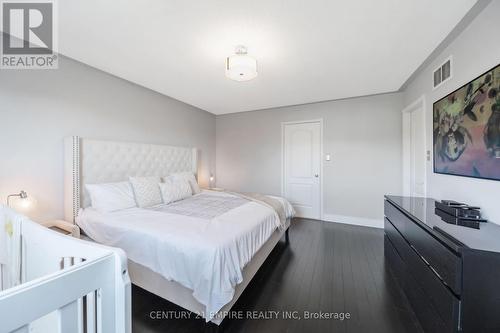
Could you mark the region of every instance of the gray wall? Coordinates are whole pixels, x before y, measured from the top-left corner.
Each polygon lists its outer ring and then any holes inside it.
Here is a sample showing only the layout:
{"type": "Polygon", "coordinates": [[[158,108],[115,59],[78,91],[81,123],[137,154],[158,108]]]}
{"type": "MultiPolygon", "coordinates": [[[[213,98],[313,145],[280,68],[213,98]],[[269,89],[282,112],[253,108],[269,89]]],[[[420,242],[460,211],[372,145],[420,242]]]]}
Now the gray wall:
{"type": "Polygon", "coordinates": [[[7,195],[24,189],[38,201],[29,215],[36,219],[63,218],[63,137],[74,135],[92,138],[198,147],[201,152],[201,181],[206,185],[209,173],[215,169],[215,116],[209,113],[172,99],[69,59],[61,57],[59,70],[11,71],[0,71],[0,201],[4,202],[7,195]]]}
{"type": "Polygon", "coordinates": [[[328,162],[324,161],[324,214],[348,216],[382,220],[383,214],[383,195],[387,193],[401,193],[401,123],[402,97],[400,93],[375,96],[240,113],[217,116],[216,165],[216,180],[217,186],[235,190],[260,192],[277,195],[281,194],[281,122],[306,120],[322,118],[324,122],[324,154],[332,154],[332,161],[328,162]]]}
{"type": "MultiPolygon", "coordinates": [[[[493,67],[500,63],[500,44],[498,40],[498,33],[500,29],[500,1],[493,1],[474,19],[468,27],[424,69],[420,71],[404,92],[404,101],[406,106],[410,104],[422,95],[426,97],[426,119],[427,149],[432,151],[432,104],[436,101],[493,67]],[[453,78],[435,90],[432,89],[432,71],[451,55],[453,56],[453,78]]],[[[484,180],[445,175],[434,174],[432,162],[428,162],[427,167],[427,180],[428,196],[441,199],[453,199],[481,206],[486,216],[495,222],[500,224],[500,182],[496,181],[484,180]]]]}
{"type": "MultiPolygon", "coordinates": [[[[324,118],[324,152],[332,154],[334,160],[324,163],[324,213],[328,214],[380,219],[382,215],[382,195],[386,193],[401,193],[401,109],[424,94],[427,102],[427,148],[432,151],[432,103],[500,62],[500,44],[494,39],[494,33],[500,30],[500,1],[493,1],[435,60],[417,74],[402,94],[391,94],[234,114],[215,117],[211,114],[125,81],[64,57],[60,59],[60,69],[52,71],[2,71],[0,77],[0,200],[5,200],[6,195],[24,189],[34,196],[38,202],[31,216],[41,219],[63,217],[63,138],[72,135],[104,139],[121,140],[199,147],[201,151],[201,181],[206,184],[209,173],[216,169],[217,185],[229,189],[281,194],[281,122],[324,118]],[[431,90],[431,71],[451,54],[454,61],[453,78],[437,90],[431,90]]],[[[500,195],[500,182],[432,174],[432,163],[427,164],[428,196],[461,200],[483,206],[486,216],[500,223],[500,207],[497,202],[500,195]]]]}

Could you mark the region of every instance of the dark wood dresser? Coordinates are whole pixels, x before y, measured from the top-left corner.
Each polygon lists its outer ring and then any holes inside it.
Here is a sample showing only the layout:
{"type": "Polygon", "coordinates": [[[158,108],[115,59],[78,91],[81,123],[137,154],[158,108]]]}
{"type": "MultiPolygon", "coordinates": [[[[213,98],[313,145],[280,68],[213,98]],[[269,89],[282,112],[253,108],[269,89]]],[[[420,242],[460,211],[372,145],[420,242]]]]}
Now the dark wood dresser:
{"type": "Polygon", "coordinates": [[[386,196],[384,201],[385,221],[385,261],[406,295],[425,332],[500,332],[500,226],[490,222],[481,225],[479,230],[445,223],[435,212],[435,200],[426,198],[386,196]]]}

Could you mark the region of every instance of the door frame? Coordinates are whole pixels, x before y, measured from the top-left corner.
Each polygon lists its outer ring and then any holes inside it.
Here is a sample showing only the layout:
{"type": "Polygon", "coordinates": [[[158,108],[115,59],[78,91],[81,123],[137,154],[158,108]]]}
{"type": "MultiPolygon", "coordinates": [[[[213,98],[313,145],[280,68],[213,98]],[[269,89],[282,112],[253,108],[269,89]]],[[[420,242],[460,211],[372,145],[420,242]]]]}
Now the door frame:
{"type": "Polygon", "coordinates": [[[285,137],[285,126],[288,125],[298,124],[315,123],[319,123],[320,127],[320,190],[320,201],[319,206],[320,212],[319,216],[320,220],[324,220],[324,214],[323,210],[324,204],[323,200],[324,184],[324,163],[323,159],[324,155],[323,146],[323,118],[316,119],[294,121],[281,122],[281,196],[284,197],[285,195],[285,137]]]}
{"type": "MultiPolygon", "coordinates": [[[[411,143],[410,134],[406,132],[411,129],[411,119],[410,122],[409,128],[406,123],[407,117],[404,115],[408,115],[418,110],[422,110],[423,122],[423,130],[424,145],[425,149],[422,153],[424,154],[424,161],[428,161],[429,157],[427,143],[427,134],[426,99],[424,94],[402,110],[402,192],[404,196],[411,196],[412,192],[411,183],[412,171],[410,151],[405,148],[410,148],[411,143]]],[[[424,184],[423,186],[424,196],[427,196],[427,163],[424,166],[424,184]]]]}

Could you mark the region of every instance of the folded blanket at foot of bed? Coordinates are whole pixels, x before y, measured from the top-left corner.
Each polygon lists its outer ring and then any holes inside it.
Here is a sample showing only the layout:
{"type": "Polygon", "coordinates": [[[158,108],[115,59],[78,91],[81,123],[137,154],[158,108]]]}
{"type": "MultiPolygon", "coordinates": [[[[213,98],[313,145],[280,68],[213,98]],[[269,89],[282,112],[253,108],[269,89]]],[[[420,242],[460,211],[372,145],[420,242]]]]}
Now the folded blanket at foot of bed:
{"type": "Polygon", "coordinates": [[[294,210],[288,214],[287,214],[285,202],[284,202],[277,197],[270,196],[257,193],[249,193],[229,192],[225,192],[237,196],[241,198],[256,202],[266,206],[272,209],[277,215],[280,222],[280,226],[279,227],[282,231],[285,227],[287,218],[292,218],[295,214],[294,210]]]}

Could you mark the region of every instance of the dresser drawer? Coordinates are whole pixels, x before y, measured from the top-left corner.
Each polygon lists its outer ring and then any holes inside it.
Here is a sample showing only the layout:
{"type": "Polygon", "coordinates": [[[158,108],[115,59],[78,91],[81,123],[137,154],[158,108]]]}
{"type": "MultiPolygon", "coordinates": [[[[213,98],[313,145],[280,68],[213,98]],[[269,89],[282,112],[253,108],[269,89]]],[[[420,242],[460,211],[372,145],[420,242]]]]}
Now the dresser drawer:
{"type": "Polygon", "coordinates": [[[385,259],[393,276],[394,276],[397,282],[404,291],[422,327],[426,333],[444,333],[448,331],[444,323],[437,314],[432,305],[430,305],[421,287],[416,282],[408,271],[404,262],[390,239],[386,234],[384,238],[384,253],[385,259]]]}
{"type": "Polygon", "coordinates": [[[417,281],[417,278],[408,272],[405,282],[405,293],[425,333],[454,333],[458,331],[452,329],[444,323],[438,315],[433,307],[430,303],[424,288],[423,289],[417,281]]]}
{"type": "Polygon", "coordinates": [[[462,265],[460,257],[449,249],[422,227],[409,218],[389,202],[385,200],[385,215],[389,221],[393,224],[403,237],[434,270],[439,276],[457,295],[461,295],[461,284],[462,286],[461,275],[462,265]]]}
{"type": "Polygon", "coordinates": [[[432,308],[437,314],[443,325],[449,333],[458,330],[457,324],[459,315],[459,301],[445,286],[442,282],[431,269],[409,245],[388,219],[384,219],[386,234],[404,262],[408,273],[415,281],[409,281],[413,288],[416,283],[425,295],[432,308]]]}
{"type": "Polygon", "coordinates": [[[400,257],[386,234],[384,237],[384,253],[385,261],[397,282],[403,289],[406,272],[405,271],[405,267],[404,263],[400,257]]]}

